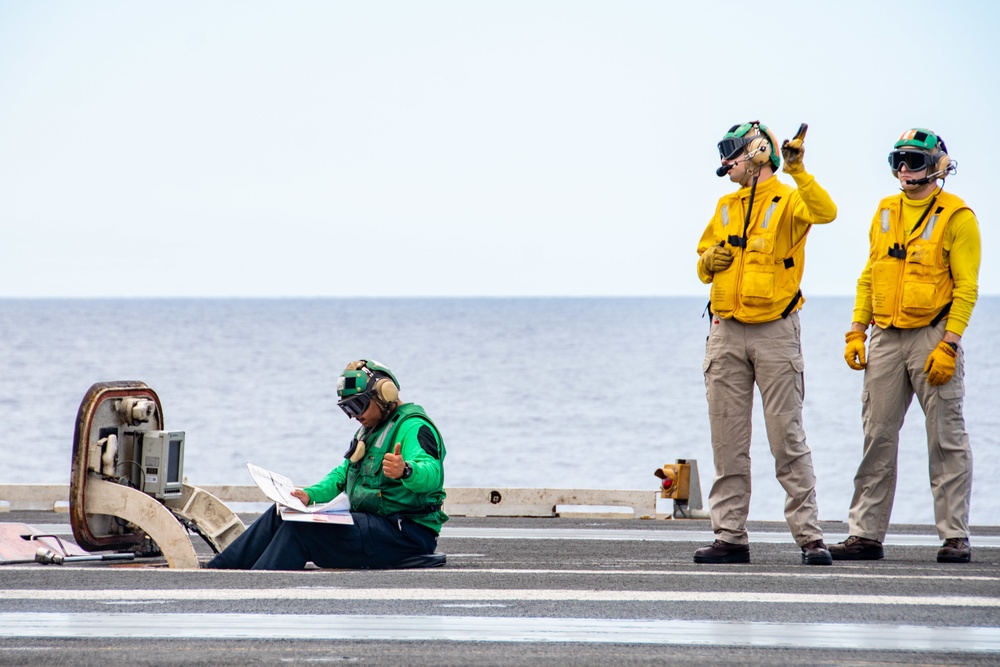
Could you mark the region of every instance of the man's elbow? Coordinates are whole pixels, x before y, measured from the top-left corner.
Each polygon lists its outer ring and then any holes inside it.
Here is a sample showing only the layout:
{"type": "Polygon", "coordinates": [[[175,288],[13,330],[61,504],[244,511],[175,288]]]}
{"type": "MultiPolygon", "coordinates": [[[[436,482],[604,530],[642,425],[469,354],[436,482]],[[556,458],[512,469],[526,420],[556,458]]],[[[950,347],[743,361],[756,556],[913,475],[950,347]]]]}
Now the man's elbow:
{"type": "Polygon", "coordinates": [[[826,224],[832,222],[836,219],[838,212],[836,205],[831,203],[829,206],[823,208],[816,217],[816,224],[826,224]]]}

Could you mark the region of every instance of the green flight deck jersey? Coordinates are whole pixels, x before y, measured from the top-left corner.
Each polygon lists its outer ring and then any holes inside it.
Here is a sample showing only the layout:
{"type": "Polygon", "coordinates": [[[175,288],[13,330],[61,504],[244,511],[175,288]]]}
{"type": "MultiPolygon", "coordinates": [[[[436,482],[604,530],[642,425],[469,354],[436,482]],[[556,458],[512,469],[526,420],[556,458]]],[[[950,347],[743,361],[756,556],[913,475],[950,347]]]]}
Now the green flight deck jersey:
{"type": "Polygon", "coordinates": [[[355,433],[355,439],[365,443],[365,455],[356,464],[347,459],[319,482],[304,489],[314,503],[328,502],[345,490],[351,502],[351,510],[383,516],[401,515],[439,534],[441,526],[448,518],[441,508],[445,498],[443,464],[446,452],[442,436],[421,406],[411,403],[399,404],[391,417],[372,432],[366,434],[364,426],[355,433]],[[412,474],[406,479],[393,479],[385,476],[382,471],[383,456],[394,451],[397,442],[401,445],[402,459],[412,466],[412,474]]]}

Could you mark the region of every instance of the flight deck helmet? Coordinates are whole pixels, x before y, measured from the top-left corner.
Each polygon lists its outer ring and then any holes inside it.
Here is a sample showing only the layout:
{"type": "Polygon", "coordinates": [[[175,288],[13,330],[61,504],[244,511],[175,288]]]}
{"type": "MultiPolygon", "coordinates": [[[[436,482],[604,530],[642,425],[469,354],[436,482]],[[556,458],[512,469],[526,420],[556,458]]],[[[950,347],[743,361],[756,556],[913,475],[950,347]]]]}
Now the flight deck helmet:
{"type": "Polygon", "coordinates": [[[377,361],[363,359],[350,362],[338,378],[337,385],[338,404],[348,417],[355,418],[366,410],[372,399],[384,409],[398,401],[399,384],[392,372],[377,361]]]}
{"type": "Polygon", "coordinates": [[[955,172],[954,164],[948,155],[946,146],[942,138],[934,132],[923,128],[914,128],[904,132],[894,144],[894,149],[887,157],[894,177],[898,177],[898,170],[904,163],[909,171],[919,171],[928,167],[930,175],[940,175],[945,176],[955,172]]]}
{"type": "Polygon", "coordinates": [[[761,137],[765,138],[769,146],[769,159],[775,173],[780,166],[781,160],[774,135],[766,126],[756,121],[733,125],[718,144],[719,152],[722,159],[734,160],[756,139],[761,137]]]}

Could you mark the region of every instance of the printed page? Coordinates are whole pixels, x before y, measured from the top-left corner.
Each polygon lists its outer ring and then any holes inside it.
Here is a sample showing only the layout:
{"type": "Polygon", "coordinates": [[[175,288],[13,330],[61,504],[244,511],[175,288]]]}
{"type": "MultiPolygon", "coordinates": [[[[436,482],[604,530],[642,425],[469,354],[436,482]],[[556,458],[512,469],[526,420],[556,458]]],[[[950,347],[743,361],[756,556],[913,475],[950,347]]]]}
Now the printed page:
{"type": "Polygon", "coordinates": [[[322,504],[314,504],[306,506],[306,511],[313,513],[338,513],[350,511],[350,500],[345,492],[342,492],[329,502],[322,504]]]}
{"type": "Polygon", "coordinates": [[[289,478],[247,462],[247,468],[255,483],[268,498],[277,503],[304,512],[310,511],[300,500],[291,494],[295,487],[289,478]]]}
{"type": "Polygon", "coordinates": [[[350,501],[346,494],[342,492],[328,503],[305,505],[298,499],[290,493],[297,488],[290,479],[277,473],[264,469],[248,462],[247,467],[256,484],[268,498],[281,505],[302,513],[331,513],[350,512],[350,501]]]}

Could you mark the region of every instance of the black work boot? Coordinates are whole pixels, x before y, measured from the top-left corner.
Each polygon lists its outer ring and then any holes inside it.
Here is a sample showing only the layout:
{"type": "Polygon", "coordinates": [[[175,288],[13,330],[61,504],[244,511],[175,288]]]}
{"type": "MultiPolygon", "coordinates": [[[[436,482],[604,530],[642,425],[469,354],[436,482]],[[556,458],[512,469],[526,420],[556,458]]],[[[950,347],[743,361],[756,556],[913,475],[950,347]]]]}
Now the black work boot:
{"type": "Polygon", "coordinates": [[[884,558],[884,551],[881,543],[877,541],[853,535],[843,542],[829,546],[829,552],[834,560],[878,560],[884,558]]]}
{"type": "Polygon", "coordinates": [[[801,559],[803,564],[814,565],[832,565],[833,559],[831,553],[827,548],[823,540],[821,539],[809,542],[801,547],[801,559]]]}
{"type": "Polygon", "coordinates": [[[937,554],[937,562],[944,563],[967,563],[971,561],[971,548],[969,538],[947,538],[937,554]]]}
{"type": "Polygon", "coordinates": [[[750,563],[750,552],[749,545],[743,545],[730,543],[717,539],[711,545],[697,549],[694,555],[694,562],[705,564],[727,564],[750,563]]]}

